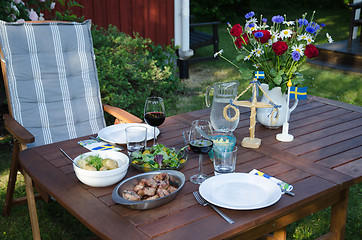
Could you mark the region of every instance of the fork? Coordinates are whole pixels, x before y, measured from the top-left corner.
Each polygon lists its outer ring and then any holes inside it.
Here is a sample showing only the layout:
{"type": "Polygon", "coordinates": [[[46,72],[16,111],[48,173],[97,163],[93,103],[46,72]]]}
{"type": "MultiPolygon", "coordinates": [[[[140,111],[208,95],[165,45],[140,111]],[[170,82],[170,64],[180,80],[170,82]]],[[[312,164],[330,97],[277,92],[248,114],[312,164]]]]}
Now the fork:
{"type": "Polygon", "coordinates": [[[201,204],[202,206],[206,206],[208,205],[212,207],[215,211],[229,223],[232,224],[235,222],[218,208],[204,199],[199,193],[198,191],[194,191],[193,194],[196,199],[200,205],[201,204]]]}

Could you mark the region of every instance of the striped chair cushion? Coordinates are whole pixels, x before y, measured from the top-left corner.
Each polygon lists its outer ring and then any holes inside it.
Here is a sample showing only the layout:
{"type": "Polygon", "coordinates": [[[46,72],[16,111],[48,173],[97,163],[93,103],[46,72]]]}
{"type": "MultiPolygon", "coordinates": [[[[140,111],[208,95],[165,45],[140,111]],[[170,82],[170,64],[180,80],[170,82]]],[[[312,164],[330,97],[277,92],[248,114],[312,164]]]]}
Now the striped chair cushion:
{"type": "Polygon", "coordinates": [[[82,23],[25,23],[19,24],[0,21],[0,42],[5,61],[8,81],[8,88],[11,105],[11,113],[15,119],[35,136],[35,141],[27,147],[37,146],[74,138],[95,133],[105,126],[94,54],[91,33],[91,21],[86,21],[82,23]]]}

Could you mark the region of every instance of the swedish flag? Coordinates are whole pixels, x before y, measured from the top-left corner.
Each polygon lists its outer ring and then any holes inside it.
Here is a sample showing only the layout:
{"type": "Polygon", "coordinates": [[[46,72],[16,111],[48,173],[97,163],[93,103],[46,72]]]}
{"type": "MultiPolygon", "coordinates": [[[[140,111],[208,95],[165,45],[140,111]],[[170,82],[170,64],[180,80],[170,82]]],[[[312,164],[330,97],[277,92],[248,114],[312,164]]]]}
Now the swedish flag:
{"type": "Polygon", "coordinates": [[[307,87],[292,87],[294,86],[290,87],[290,98],[295,99],[299,99],[299,100],[303,99],[307,99],[307,87]]]}
{"type": "Polygon", "coordinates": [[[255,78],[258,79],[265,79],[265,75],[263,71],[255,71],[255,78]]]}
{"type": "Polygon", "coordinates": [[[107,144],[103,145],[93,148],[92,151],[96,150],[101,151],[107,150],[116,149],[116,147],[110,144],[107,144]]]}

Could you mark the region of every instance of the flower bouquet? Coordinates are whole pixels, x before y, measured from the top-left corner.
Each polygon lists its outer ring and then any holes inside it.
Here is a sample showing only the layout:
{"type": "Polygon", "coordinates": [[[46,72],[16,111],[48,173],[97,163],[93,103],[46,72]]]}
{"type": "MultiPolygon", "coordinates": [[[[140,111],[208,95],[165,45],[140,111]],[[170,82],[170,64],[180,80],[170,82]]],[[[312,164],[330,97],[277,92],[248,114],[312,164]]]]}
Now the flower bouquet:
{"type": "MultiPolygon", "coordinates": [[[[269,27],[267,19],[261,17],[258,22],[254,12],[250,12],[245,15],[246,21],[244,25],[236,24],[232,26],[228,22],[228,31],[234,43],[237,53],[236,62],[251,65],[247,68],[253,72],[257,69],[265,72],[265,79],[261,79],[261,82],[268,84],[270,89],[277,87],[281,87],[282,93],[286,92],[288,79],[291,79],[293,85],[301,84],[304,80],[303,75],[298,72],[300,68],[307,59],[316,58],[319,54],[318,49],[313,44],[317,36],[325,25],[313,22],[314,12],[309,22],[306,18],[306,14],[302,15],[302,18],[291,21],[286,21],[286,16],[273,16],[269,27]]],[[[222,50],[214,55],[219,55],[236,67],[240,69],[235,63],[222,56],[222,50]]],[[[328,33],[326,35],[329,42],[334,42],[328,33]]]]}

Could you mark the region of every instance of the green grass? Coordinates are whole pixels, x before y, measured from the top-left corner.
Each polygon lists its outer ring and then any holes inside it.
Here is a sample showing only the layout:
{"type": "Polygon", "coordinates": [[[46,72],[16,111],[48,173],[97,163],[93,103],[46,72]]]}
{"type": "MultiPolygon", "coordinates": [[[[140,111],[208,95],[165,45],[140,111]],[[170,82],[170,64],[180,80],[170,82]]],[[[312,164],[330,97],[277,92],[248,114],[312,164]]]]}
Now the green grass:
{"type": "MultiPolygon", "coordinates": [[[[190,65],[190,79],[184,80],[185,88],[178,96],[178,104],[176,109],[166,109],[169,115],[205,108],[205,92],[206,88],[216,82],[236,79],[240,81],[240,90],[246,87],[250,79],[245,79],[224,60],[202,63],[190,65]]],[[[347,72],[306,64],[303,70],[304,75],[308,82],[308,94],[319,96],[361,106],[362,102],[362,86],[361,82],[362,74],[347,72]]],[[[83,239],[93,236],[91,232],[65,210],[56,201],[46,205],[43,201],[37,201],[37,208],[42,239],[83,239]]],[[[329,230],[330,209],[325,209],[288,226],[288,239],[306,240],[316,238],[329,230]]],[[[0,239],[32,239],[27,205],[14,207],[9,217],[0,217],[0,239]]],[[[348,29],[349,13],[347,9],[323,9],[316,12],[316,21],[323,22],[327,25],[325,30],[331,34],[335,41],[346,40],[348,35],[348,29]]],[[[346,240],[352,240],[361,239],[361,205],[362,192],[361,183],[351,187],[348,208],[346,232],[346,240]]],[[[301,13],[307,12],[311,14],[312,10],[306,10],[301,7],[288,6],[290,10],[286,10],[286,6],[276,6],[264,4],[262,0],[255,0],[253,9],[257,14],[262,13],[269,18],[275,14],[287,14],[288,19],[299,17],[301,13]],[[274,13],[271,9],[276,9],[274,13]]],[[[11,147],[7,144],[0,144],[0,206],[3,207],[11,157],[11,147]]],[[[230,59],[233,57],[233,47],[226,31],[224,23],[219,26],[220,42],[220,48],[224,50],[224,55],[230,59]]],[[[25,191],[24,183],[21,177],[16,186],[16,196],[25,196],[25,191]]],[[[195,54],[204,56],[213,54],[211,48],[203,48],[195,54]]],[[[229,20],[234,25],[238,20],[229,20]]],[[[243,21],[244,17],[242,15],[239,22],[243,21]]]]}

